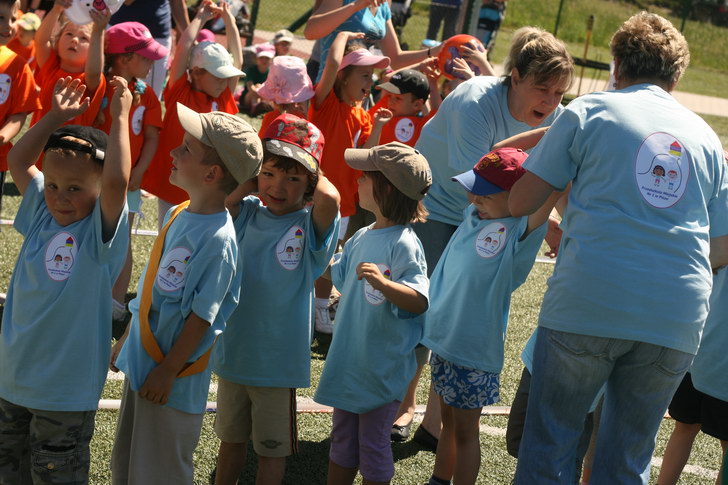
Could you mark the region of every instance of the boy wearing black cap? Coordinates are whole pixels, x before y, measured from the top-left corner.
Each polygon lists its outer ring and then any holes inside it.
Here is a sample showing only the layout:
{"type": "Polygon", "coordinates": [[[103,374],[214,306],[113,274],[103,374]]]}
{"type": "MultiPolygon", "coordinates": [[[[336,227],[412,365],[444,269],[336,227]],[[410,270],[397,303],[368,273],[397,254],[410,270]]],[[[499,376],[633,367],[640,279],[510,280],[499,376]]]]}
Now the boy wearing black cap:
{"type": "Polygon", "coordinates": [[[380,138],[380,144],[385,144],[393,141],[397,141],[413,147],[417,141],[421,130],[425,123],[434,116],[441,102],[436,82],[436,78],[427,76],[421,72],[413,69],[404,69],[397,72],[386,82],[377,86],[384,92],[381,100],[369,111],[372,116],[380,107],[387,107],[392,113],[394,117],[383,126],[380,138]],[[429,97],[431,106],[426,106],[429,97]]]}
{"type": "Polygon", "coordinates": [[[126,191],[130,169],[128,122],[131,95],[123,79],[116,78],[111,82],[115,89],[111,102],[112,125],[109,137],[103,132],[93,128],[70,125],[58,128],[65,122],[83,113],[89,107],[89,98],[82,98],[86,87],[68,77],[55,83],[52,109],[20,139],[8,155],[9,167],[15,183],[23,197],[14,226],[25,238],[13,272],[0,333],[0,447],[0,483],[86,483],[90,458],[89,445],[94,429],[94,418],[106,376],[111,340],[111,288],[124,263],[128,242],[126,191]],[[42,173],[34,165],[42,151],[46,157],[42,173]],[[29,454],[34,467],[23,466],[22,456],[29,454]]]}

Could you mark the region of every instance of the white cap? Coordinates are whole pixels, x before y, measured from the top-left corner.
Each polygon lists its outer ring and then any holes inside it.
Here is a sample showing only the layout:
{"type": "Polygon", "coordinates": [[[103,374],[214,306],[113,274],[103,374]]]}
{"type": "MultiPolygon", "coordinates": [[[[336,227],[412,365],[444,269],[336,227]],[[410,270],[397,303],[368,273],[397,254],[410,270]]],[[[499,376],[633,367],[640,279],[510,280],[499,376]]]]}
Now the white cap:
{"type": "Polygon", "coordinates": [[[246,76],[243,72],[232,65],[231,56],[220,43],[205,41],[196,45],[193,49],[189,64],[190,68],[199,67],[206,70],[216,77],[225,79],[237,76],[246,76]]]}

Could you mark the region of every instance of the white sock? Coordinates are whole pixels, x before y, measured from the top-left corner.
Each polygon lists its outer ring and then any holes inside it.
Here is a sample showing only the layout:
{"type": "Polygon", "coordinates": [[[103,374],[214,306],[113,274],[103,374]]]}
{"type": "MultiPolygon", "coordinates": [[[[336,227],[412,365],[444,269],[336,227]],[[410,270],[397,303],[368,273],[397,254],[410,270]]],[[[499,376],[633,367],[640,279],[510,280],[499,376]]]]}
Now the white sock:
{"type": "Polygon", "coordinates": [[[125,316],[126,312],[126,308],[125,305],[120,303],[114,299],[112,299],[112,318],[115,319],[121,319],[125,316]]]}

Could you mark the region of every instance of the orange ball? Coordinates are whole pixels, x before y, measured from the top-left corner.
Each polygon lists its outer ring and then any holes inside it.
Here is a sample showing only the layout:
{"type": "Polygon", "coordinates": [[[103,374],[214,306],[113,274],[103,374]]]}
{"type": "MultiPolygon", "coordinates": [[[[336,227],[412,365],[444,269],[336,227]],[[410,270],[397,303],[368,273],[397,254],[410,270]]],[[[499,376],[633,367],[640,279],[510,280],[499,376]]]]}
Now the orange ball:
{"type": "MultiPolygon", "coordinates": [[[[461,75],[453,71],[453,60],[462,57],[461,47],[465,45],[485,53],[485,48],[478,38],[467,34],[458,34],[445,41],[438,57],[438,62],[441,73],[448,79],[464,79],[461,75]]],[[[476,76],[481,74],[480,68],[469,62],[467,63],[476,76]]]]}

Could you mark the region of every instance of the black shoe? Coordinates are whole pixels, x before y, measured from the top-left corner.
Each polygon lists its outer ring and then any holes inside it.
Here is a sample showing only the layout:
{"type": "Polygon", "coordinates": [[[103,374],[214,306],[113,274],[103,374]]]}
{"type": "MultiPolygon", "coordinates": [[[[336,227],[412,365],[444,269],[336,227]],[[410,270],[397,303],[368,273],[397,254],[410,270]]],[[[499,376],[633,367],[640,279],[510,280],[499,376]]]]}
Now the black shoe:
{"type": "Polygon", "coordinates": [[[438,442],[438,438],[435,437],[421,425],[417,429],[413,436],[413,440],[420,445],[425,449],[436,453],[438,442]]]}
{"type": "Polygon", "coordinates": [[[411,427],[412,423],[411,422],[406,425],[402,426],[395,424],[392,426],[391,435],[391,442],[404,442],[409,439],[411,427]]]}

